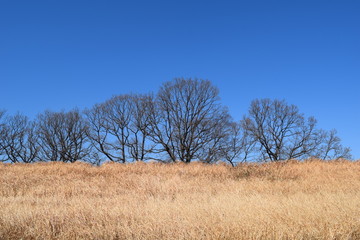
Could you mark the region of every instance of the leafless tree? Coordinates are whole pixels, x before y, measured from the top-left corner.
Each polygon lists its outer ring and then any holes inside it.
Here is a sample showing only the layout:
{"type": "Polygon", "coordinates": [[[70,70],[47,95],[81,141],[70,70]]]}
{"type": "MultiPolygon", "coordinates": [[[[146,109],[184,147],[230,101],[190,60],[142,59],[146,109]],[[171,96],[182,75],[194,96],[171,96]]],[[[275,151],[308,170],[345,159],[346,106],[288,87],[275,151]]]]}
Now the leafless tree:
{"type": "Polygon", "coordinates": [[[258,143],[262,161],[274,161],[290,159],[302,159],[314,156],[319,157],[323,159],[345,157],[350,157],[350,149],[342,147],[340,140],[336,135],[336,131],[327,132],[316,128],[316,118],[310,117],[306,120],[295,105],[288,105],[285,101],[265,99],[260,100],[254,100],[251,104],[248,116],[245,116],[242,122],[242,125],[246,132],[258,143]]]}
{"type": "Polygon", "coordinates": [[[153,96],[149,94],[145,95],[131,95],[132,104],[132,108],[131,121],[129,129],[131,133],[128,143],[129,151],[131,157],[136,161],[142,161],[150,159],[150,154],[154,152],[155,145],[150,139],[148,131],[151,125],[151,113],[154,100],[153,96]]]}
{"type": "Polygon", "coordinates": [[[199,157],[200,150],[213,140],[214,132],[218,130],[219,121],[223,119],[221,116],[227,114],[225,108],[219,103],[218,89],[209,82],[211,81],[194,79],[176,79],[173,81],[167,82],[163,84],[158,93],[156,101],[152,109],[150,135],[153,141],[160,146],[160,151],[167,153],[168,157],[170,161],[182,161],[187,163],[199,157]]]}
{"type": "Polygon", "coordinates": [[[131,119],[132,111],[131,97],[128,95],[120,95],[112,98],[104,103],[104,108],[107,118],[104,122],[106,127],[111,135],[115,138],[115,143],[109,143],[112,148],[116,151],[120,152],[118,159],[122,162],[127,162],[127,147],[130,134],[129,128],[131,119]]]}
{"type": "MultiPolygon", "coordinates": [[[[5,133],[5,125],[2,121],[3,116],[5,115],[5,111],[4,110],[0,110],[0,142],[3,141],[5,133]]],[[[0,147],[0,161],[5,160],[4,151],[4,149],[1,144],[0,147]]]]}
{"type": "Polygon", "coordinates": [[[89,155],[89,148],[87,136],[88,127],[82,117],[78,110],[73,110],[68,112],[54,112],[46,111],[45,113],[38,115],[36,123],[37,125],[37,135],[40,147],[39,160],[44,161],[53,161],[74,162],[78,160],[85,160],[89,155]]]}
{"type": "Polygon", "coordinates": [[[154,147],[149,141],[148,130],[150,123],[150,114],[153,98],[151,95],[118,95],[103,103],[95,105],[92,109],[85,111],[90,128],[89,137],[94,147],[103,157],[102,161],[106,159],[112,161],[118,162],[141,161],[147,160],[154,147]]]}
{"type": "Polygon", "coordinates": [[[93,154],[96,159],[95,161],[100,162],[103,160],[101,155],[105,155],[108,160],[115,161],[115,156],[112,155],[112,150],[110,145],[107,141],[110,134],[109,130],[106,126],[105,122],[108,119],[106,115],[105,106],[102,104],[95,104],[92,108],[85,111],[85,113],[89,128],[88,135],[90,142],[94,149],[95,153],[93,154]]]}
{"type": "Polygon", "coordinates": [[[126,162],[127,158],[127,149],[130,132],[129,127],[131,118],[132,110],[131,100],[129,95],[118,95],[103,103],[95,105],[92,109],[86,111],[86,115],[90,126],[89,137],[94,147],[110,161],[119,162],[126,162]]]}
{"type": "Polygon", "coordinates": [[[341,140],[337,135],[337,131],[334,129],[330,131],[319,130],[319,139],[321,139],[320,143],[312,155],[314,157],[315,157],[326,160],[333,159],[338,159],[342,158],[346,159],[350,159],[352,158],[351,153],[351,149],[347,147],[342,146],[341,141],[341,140]]]}
{"type": "Polygon", "coordinates": [[[243,118],[242,125],[246,132],[260,145],[261,161],[275,161],[296,158],[301,158],[314,151],[318,144],[315,127],[316,121],[312,116],[306,120],[295,105],[289,105],[284,101],[265,99],[255,100],[251,103],[248,116],[243,118]]]}
{"type": "Polygon", "coordinates": [[[0,140],[0,147],[3,149],[5,157],[4,160],[9,161],[13,163],[21,162],[26,163],[34,162],[37,156],[39,149],[34,131],[34,123],[29,121],[27,117],[20,114],[16,114],[15,116],[6,117],[2,132],[2,137],[0,140]]]}
{"type": "Polygon", "coordinates": [[[0,110],[0,121],[2,119],[5,114],[5,110],[0,110]]]}
{"type": "Polygon", "coordinates": [[[223,114],[218,114],[208,121],[204,122],[204,124],[209,124],[214,127],[208,132],[210,133],[203,136],[208,138],[205,144],[201,147],[196,155],[195,154],[196,158],[205,163],[214,163],[222,160],[222,149],[227,146],[228,142],[226,141],[230,138],[232,122],[231,124],[231,118],[226,108],[223,108],[223,114]]]}
{"type": "Polygon", "coordinates": [[[221,159],[229,163],[233,166],[237,163],[252,160],[252,154],[255,152],[256,142],[242,127],[240,123],[236,122],[232,122],[229,127],[227,136],[225,140],[222,145],[220,153],[221,159]]]}

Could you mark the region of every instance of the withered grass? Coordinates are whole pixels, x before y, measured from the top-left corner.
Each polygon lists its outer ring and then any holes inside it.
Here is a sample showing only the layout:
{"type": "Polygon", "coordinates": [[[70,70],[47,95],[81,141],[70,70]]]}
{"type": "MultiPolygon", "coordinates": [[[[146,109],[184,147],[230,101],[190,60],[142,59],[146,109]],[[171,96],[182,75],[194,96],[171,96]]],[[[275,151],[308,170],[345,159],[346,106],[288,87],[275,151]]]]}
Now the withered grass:
{"type": "Polygon", "coordinates": [[[64,164],[66,163],[0,164],[0,239],[360,239],[360,162],[311,160],[302,162],[294,161],[264,164],[243,164],[233,168],[225,165],[185,164],[160,164],[156,163],[116,164],[107,163],[100,167],[95,167],[84,163],[64,164]]]}

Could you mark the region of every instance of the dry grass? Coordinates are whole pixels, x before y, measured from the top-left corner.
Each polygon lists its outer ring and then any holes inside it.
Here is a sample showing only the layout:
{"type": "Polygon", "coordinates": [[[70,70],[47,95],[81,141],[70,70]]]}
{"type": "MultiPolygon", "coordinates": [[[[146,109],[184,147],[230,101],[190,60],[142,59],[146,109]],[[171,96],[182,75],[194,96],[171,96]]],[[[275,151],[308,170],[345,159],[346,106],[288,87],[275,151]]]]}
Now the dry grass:
{"type": "Polygon", "coordinates": [[[101,167],[95,167],[82,163],[69,164],[59,163],[49,163],[6,165],[0,165],[0,239],[360,239],[360,162],[338,161],[325,162],[319,161],[311,161],[301,162],[291,161],[286,163],[276,163],[259,165],[253,164],[243,165],[233,168],[224,165],[180,164],[167,165],[161,164],[106,164],[101,167]]]}

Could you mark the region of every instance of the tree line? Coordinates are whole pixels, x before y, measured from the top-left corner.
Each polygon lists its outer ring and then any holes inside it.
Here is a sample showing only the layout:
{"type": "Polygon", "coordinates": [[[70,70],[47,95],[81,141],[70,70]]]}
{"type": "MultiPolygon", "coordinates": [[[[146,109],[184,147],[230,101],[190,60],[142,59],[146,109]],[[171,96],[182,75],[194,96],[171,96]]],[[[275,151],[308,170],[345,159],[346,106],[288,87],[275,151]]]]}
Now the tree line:
{"type": "Polygon", "coordinates": [[[271,99],[257,99],[252,102],[246,115],[239,121],[234,121],[225,106],[220,102],[219,91],[209,80],[177,78],[162,85],[156,94],[129,94],[114,96],[108,100],[83,111],[76,109],[61,112],[45,111],[32,120],[22,114],[6,115],[6,111],[0,111],[0,161],[18,163],[30,163],[38,161],[51,161],[74,162],[80,160],[96,164],[108,161],[125,163],[138,161],[183,162],[199,161],[209,163],[223,161],[235,166],[238,162],[253,161],[277,161],[291,159],[305,159],[311,157],[326,159],[351,158],[350,149],[342,146],[341,141],[335,130],[327,131],[318,128],[315,117],[305,118],[296,105],[291,105],[283,100],[271,99]]]}

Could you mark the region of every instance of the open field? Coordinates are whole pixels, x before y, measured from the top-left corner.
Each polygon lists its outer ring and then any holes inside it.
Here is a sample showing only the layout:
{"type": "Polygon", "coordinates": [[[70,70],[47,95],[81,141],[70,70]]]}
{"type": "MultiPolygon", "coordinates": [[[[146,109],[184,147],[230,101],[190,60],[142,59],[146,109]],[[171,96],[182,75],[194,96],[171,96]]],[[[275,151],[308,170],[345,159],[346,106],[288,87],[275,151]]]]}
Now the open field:
{"type": "Polygon", "coordinates": [[[314,160],[302,162],[292,161],[285,163],[275,163],[259,165],[253,164],[243,165],[233,168],[224,165],[182,164],[105,164],[101,167],[95,167],[82,163],[67,164],[63,163],[45,163],[12,165],[0,164],[0,239],[360,239],[360,162],[338,161],[325,162],[314,160]]]}

